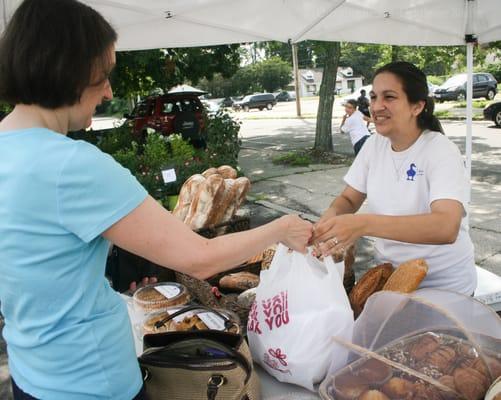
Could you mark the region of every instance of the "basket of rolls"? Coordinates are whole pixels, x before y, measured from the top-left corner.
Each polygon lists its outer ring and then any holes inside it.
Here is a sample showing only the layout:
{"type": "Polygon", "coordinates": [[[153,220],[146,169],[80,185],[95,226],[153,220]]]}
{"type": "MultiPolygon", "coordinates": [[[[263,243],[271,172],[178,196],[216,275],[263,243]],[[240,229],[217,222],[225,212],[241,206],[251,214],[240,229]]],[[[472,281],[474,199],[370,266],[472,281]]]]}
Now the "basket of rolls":
{"type": "Polygon", "coordinates": [[[329,372],[319,388],[321,399],[362,400],[398,400],[402,399],[417,400],[480,400],[495,395],[501,374],[501,319],[485,305],[468,296],[449,291],[434,289],[421,289],[411,293],[380,291],[369,297],[365,305],[364,311],[355,322],[352,340],[347,341],[334,337],[334,341],[350,351],[346,359],[341,360],[334,358],[329,372]]]}

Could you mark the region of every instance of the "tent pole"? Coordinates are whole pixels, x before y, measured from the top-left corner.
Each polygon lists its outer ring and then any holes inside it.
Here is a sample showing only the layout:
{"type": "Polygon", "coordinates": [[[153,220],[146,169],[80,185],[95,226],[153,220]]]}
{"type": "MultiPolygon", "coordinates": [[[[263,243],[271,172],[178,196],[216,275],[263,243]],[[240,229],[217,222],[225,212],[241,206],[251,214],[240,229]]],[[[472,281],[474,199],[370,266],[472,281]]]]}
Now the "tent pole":
{"type": "Polygon", "coordinates": [[[295,43],[291,43],[292,49],[293,66],[294,74],[295,85],[296,101],[296,105],[297,117],[301,117],[300,93],[299,87],[300,83],[299,80],[298,63],[297,48],[297,44],[295,43]]]}
{"type": "Polygon", "coordinates": [[[473,86],[472,82],[473,74],[473,50],[474,42],[467,42],[466,46],[467,54],[467,78],[466,101],[466,137],[465,142],[466,164],[466,170],[468,181],[468,204],[471,200],[471,174],[472,152],[472,92],[473,86]]]}

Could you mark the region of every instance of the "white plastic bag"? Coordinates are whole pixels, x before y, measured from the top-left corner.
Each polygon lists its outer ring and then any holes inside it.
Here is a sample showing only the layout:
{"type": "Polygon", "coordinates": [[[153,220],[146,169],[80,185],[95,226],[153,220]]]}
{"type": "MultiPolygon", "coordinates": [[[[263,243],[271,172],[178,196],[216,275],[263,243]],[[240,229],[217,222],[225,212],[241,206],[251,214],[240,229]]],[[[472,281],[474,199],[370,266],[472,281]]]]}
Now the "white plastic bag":
{"type": "Polygon", "coordinates": [[[335,264],[329,256],[323,263],[309,253],[305,255],[294,251],[290,251],[284,246],[279,244],[269,270],[261,272],[260,284],[257,288],[255,301],[250,310],[247,330],[252,356],[266,371],[280,381],[297,384],[314,391],[314,385],[324,378],[333,359],[337,358],[344,363],[348,351],[334,342],[331,338],[335,335],[351,341],[354,318],[343,284],[344,262],[335,264]]]}

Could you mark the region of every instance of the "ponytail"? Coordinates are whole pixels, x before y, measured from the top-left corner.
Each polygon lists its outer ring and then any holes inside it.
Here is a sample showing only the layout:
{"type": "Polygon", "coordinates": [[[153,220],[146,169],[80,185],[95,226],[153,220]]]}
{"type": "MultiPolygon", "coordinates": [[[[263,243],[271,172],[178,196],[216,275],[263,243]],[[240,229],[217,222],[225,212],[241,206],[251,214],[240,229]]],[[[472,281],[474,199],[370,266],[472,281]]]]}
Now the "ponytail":
{"type": "Polygon", "coordinates": [[[421,113],[418,115],[417,120],[418,126],[422,129],[427,129],[433,131],[437,131],[444,134],[444,132],[440,122],[434,114],[434,99],[428,96],[425,101],[425,105],[421,113]]]}

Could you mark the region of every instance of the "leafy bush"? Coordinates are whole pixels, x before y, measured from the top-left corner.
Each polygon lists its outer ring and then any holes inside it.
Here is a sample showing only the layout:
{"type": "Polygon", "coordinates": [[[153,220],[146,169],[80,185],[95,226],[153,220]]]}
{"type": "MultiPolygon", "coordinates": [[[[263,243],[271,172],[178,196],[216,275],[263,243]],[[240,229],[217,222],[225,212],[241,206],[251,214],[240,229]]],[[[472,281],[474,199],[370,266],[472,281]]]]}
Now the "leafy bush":
{"type": "Polygon", "coordinates": [[[111,129],[102,135],[102,137],[98,144],[98,146],[102,151],[112,155],[121,150],[126,149],[130,149],[134,140],[131,128],[126,123],[118,127],[111,129]]]}
{"type": "Polygon", "coordinates": [[[439,86],[445,82],[446,78],[445,76],[429,75],[427,75],[427,81],[432,84],[439,86]]]}
{"type": "Polygon", "coordinates": [[[497,62],[499,63],[495,63],[489,64],[486,66],[486,71],[492,74],[494,77],[498,82],[499,83],[501,83],[501,63],[497,62]]]}
{"type": "Polygon", "coordinates": [[[241,145],[241,141],[238,136],[240,129],[240,123],[236,121],[227,113],[223,111],[219,111],[215,114],[207,117],[207,128],[206,132],[207,138],[207,161],[210,166],[230,165],[236,169],[238,165],[238,156],[241,145]]]}
{"type": "Polygon", "coordinates": [[[127,124],[115,128],[103,136],[98,145],[101,150],[112,155],[118,162],[130,171],[154,198],[164,201],[166,196],[178,194],[183,184],[191,175],[199,173],[210,167],[217,167],[221,165],[229,165],[238,168],[238,155],[240,148],[240,142],[238,135],[240,124],[232,119],[227,113],[220,112],[215,115],[207,117],[207,149],[203,150],[196,149],[180,135],[171,135],[166,138],[158,132],[149,132],[144,144],[136,142],[130,128],[127,124]],[[174,168],[176,172],[177,182],[164,184],[161,171],[166,168],[174,168]]]}

